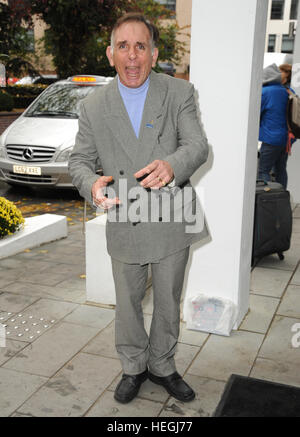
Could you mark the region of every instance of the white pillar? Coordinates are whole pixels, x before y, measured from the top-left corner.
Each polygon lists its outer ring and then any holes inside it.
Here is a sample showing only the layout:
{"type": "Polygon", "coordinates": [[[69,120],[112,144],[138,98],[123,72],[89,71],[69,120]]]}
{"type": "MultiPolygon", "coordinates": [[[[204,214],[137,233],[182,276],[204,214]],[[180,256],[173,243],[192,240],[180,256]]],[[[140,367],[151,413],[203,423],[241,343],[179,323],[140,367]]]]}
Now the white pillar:
{"type": "Polygon", "coordinates": [[[95,303],[109,305],[115,305],[116,301],[114,284],[112,272],[111,259],[107,251],[106,238],[106,228],[107,214],[103,214],[87,222],[86,227],[86,300],[95,303]]]}
{"type": "MultiPolygon", "coordinates": [[[[86,241],[86,301],[102,305],[116,306],[116,298],[114,282],[112,270],[111,258],[107,251],[106,236],[106,225],[108,215],[104,213],[87,222],[85,227],[86,241]]],[[[148,275],[148,279],[146,288],[149,288],[151,284],[151,270],[149,266],[148,275]]]]}
{"type": "MultiPolygon", "coordinates": [[[[293,203],[300,203],[300,144],[300,140],[297,140],[294,144],[292,148],[292,155],[288,159],[287,172],[288,170],[288,189],[291,195],[291,199],[293,203]]],[[[300,4],[298,10],[298,18],[293,59],[293,70],[292,81],[291,85],[295,92],[300,96],[300,4]]]]}
{"type": "Polygon", "coordinates": [[[238,316],[234,328],[238,327],[249,307],[250,270],[257,157],[257,149],[262,80],[262,75],[268,0],[193,0],[192,16],[190,81],[194,84],[199,94],[199,103],[203,122],[210,146],[210,153],[208,161],[192,178],[202,202],[212,240],[195,247],[187,273],[186,294],[184,309],[185,320],[187,313],[187,297],[202,293],[212,297],[222,297],[232,301],[238,306],[238,316]]]}

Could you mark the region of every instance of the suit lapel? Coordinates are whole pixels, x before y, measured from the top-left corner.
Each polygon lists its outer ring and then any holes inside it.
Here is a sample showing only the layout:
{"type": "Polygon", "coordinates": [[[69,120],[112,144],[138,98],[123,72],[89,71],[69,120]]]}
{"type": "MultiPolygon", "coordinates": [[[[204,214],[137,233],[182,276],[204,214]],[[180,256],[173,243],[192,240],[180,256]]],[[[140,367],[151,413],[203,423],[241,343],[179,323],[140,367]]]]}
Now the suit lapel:
{"type": "Polygon", "coordinates": [[[122,98],[119,91],[117,77],[106,87],[109,87],[106,97],[106,108],[104,117],[105,117],[107,123],[119,145],[125,153],[130,162],[131,166],[133,164],[138,148],[138,142],[122,98]]]}
{"type": "Polygon", "coordinates": [[[150,75],[150,83],[144,107],[143,115],[139,135],[139,146],[134,163],[134,168],[138,170],[148,164],[159,135],[163,119],[162,115],[163,111],[163,106],[166,96],[167,91],[159,79],[159,76],[153,70],[150,75]]]}
{"type": "MultiPolygon", "coordinates": [[[[166,97],[167,91],[166,87],[164,86],[156,73],[152,71],[150,75],[150,80],[149,87],[144,107],[142,120],[138,139],[136,136],[119,90],[117,77],[107,86],[106,101],[106,105],[104,117],[118,144],[126,155],[129,161],[129,167],[131,167],[136,171],[148,164],[155,145],[157,142],[163,120],[162,114],[163,112],[163,105],[166,97]]],[[[116,149],[116,159],[119,160],[118,152],[116,149]]],[[[125,162],[122,162],[123,167],[125,162]]]]}

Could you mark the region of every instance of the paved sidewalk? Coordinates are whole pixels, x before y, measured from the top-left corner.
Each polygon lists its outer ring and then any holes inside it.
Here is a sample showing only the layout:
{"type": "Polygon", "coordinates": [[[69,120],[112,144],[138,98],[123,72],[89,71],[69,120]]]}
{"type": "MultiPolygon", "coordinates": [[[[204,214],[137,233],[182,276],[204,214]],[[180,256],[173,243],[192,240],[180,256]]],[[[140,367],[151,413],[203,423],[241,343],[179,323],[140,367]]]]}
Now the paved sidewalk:
{"type": "MultiPolygon", "coordinates": [[[[250,311],[237,331],[233,331],[230,337],[225,337],[187,330],[182,322],[176,357],[178,370],[198,393],[194,401],[184,404],[169,396],[163,389],[147,380],[143,385],[137,398],[127,405],[118,404],[113,397],[114,390],[122,372],[114,347],[114,309],[85,303],[85,246],[81,223],[74,219],[67,238],[19,254],[0,261],[0,322],[7,325],[7,346],[0,348],[0,416],[63,416],[134,417],[143,416],[158,417],[211,416],[217,406],[227,380],[232,373],[247,375],[300,387],[300,348],[292,346],[293,325],[300,322],[300,205],[293,208],[294,222],[292,245],[282,262],[275,256],[266,257],[252,272],[250,304],[250,311]]],[[[150,288],[144,301],[145,324],[149,330],[152,308],[150,288]]]]}

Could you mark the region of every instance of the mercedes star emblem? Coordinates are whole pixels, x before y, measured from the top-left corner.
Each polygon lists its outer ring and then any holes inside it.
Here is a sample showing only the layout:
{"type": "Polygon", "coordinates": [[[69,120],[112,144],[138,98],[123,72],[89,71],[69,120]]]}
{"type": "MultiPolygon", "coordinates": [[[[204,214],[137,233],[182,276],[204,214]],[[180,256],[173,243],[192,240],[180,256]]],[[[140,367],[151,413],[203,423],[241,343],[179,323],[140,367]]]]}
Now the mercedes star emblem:
{"type": "Polygon", "coordinates": [[[32,160],[34,156],[34,152],[32,148],[28,147],[29,148],[25,148],[23,152],[23,157],[27,160],[32,160]]]}

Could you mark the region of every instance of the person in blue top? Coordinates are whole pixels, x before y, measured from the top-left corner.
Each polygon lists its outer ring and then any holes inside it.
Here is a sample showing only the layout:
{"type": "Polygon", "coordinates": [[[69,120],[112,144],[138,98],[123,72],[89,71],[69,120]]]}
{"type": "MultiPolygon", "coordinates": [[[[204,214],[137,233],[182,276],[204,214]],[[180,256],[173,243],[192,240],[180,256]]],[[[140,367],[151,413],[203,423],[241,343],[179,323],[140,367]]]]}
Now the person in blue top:
{"type": "Polygon", "coordinates": [[[258,175],[259,179],[266,181],[270,181],[270,173],[273,168],[275,172],[275,179],[286,188],[288,179],[286,167],[288,155],[287,150],[288,133],[287,116],[288,92],[291,73],[291,68],[282,68],[289,67],[285,64],[279,67],[274,63],[263,70],[263,83],[261,107],[260,122],[259,139],[262,143],[260,151],[259,170],[258,175]]]}

